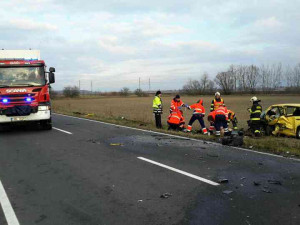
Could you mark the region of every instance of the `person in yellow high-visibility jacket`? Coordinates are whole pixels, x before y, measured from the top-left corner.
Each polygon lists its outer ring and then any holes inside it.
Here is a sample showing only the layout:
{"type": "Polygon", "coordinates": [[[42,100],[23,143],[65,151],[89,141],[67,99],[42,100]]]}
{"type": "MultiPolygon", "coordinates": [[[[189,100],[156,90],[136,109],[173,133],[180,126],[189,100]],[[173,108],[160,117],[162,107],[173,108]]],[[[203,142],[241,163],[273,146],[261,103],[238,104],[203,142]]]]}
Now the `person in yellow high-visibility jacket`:
{"type": "Polygon", "coordinates": [[[163,112],[162,102],[161,95],[162,95],[161,91],[157,91],[155,96],[153,100],[153,111],[155,118],[156,127],[160,129],[162,129],[161,116],[161,115],[163,112]]]}

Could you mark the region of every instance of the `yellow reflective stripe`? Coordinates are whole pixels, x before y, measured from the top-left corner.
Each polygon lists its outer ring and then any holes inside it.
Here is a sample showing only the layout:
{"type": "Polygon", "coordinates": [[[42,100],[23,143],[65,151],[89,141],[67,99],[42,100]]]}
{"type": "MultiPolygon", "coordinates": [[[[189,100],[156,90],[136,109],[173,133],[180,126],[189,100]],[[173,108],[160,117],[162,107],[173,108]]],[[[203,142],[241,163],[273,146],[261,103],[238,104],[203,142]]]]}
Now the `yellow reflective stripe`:
{"type": "Polygon", "coordinates": [[[262,120],[259,118],[250,118],[250,120],[262,120]]]}
{"type": "Polygon", "coordinates": [[[255,110],[257,111],[251,111],[252,114],[257,113],[261,113],[263,111],[259,110],[255,110]]]}
{"type": "Polygon", "coordinates": [[[171,117],[174,117],[180,120],[180,117],[172,115],[171,117]]]}

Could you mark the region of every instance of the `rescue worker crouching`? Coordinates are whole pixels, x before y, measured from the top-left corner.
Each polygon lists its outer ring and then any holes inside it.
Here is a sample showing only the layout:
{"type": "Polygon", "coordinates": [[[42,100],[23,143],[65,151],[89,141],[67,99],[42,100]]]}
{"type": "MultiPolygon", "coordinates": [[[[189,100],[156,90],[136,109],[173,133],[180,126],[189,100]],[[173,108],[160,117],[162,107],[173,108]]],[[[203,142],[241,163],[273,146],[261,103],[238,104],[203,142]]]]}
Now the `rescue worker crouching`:
{"type": "Polygon", "coordinates": [[[202,133],[204,134],[208,134],[207,129],[205,125],[205,123],[203,119],[205,115],[205,109],[203,105],[203,100],[200,99],[197,103],[193,104],[194,105],[189,106],[189,109],[194,109],[193,115],[192,116],[190,120],[187,128],[187,132],[191,132],[192,130],[192,126],[195,121],[198,120],[202,128],[202,133]]]}
{"type": "Polygon", "coordinates": [[[229,126],[231,121],[233,128],[233,130],[238,130],[237,123],[238,125],[238,121],[236,115],[232,110],[228,110],[228,126],[229,126]]]}
{"type": "Polygon", "coordinates": [[[174,109],[170,114],[167,121],[168,125],[169,125],[168,130],[183,131],[185,130],[184,124],[185,126],[185,121],[183,116],[181,110],[177,109],[174,109]]]}
{"type": "MultiPolygon", "coordinates": [[[[220,92],[216,92],[215,94],[215,98],[212,101],[211,105],[210,112],[212,112],[217,109],[221,106],[225,106],[225,102],[224,101],[221,97],[221,96],[220,92]]],[[[214,128],[213,124],[210,124],[209,131],[211,133],[213,132],[214,128]]]]}
{"type": "Polygon", "coordinates": [[[162,129],[161,116],[161,115],[163,112],[162,102],[161,95],[162,94],[161,91],[157,91],[154,98],[153,103],[153,111],[155,118],[156,128],[162,129]]]}
{"type": "Polygon", "coordinates": [[[250,101],[253,103],[252,107],[247,110],[250,112],[250,117],[249,126],[252,133],[256,136],[260,136],[261,134],[261,120],[262,106],[258,103],[262,101],[257,99],[259,98],[255,97],[252,97],[250,101]]]}
{"type": "Polygon", "coordinates": [[[225,135],[226,136],[230,134],[229,129],[228,131],[228,126],[227,122],[228,118],[228,112],[226,107],[224,107],[222,106],[217,109],[209,113],[208,120],[213,124],[216,131],[215,135],[218,137],[221,135],[221,128],[223,127],[225,135]]]}

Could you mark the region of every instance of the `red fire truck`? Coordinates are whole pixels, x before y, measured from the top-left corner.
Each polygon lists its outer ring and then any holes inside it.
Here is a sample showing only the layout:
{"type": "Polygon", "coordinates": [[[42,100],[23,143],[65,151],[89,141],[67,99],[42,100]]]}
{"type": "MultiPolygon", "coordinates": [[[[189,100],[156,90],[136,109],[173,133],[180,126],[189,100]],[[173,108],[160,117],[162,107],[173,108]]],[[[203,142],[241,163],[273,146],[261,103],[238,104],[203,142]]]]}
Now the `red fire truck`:
{"type": "Polygon", "coordinates": [[[49,68],[49,72],[46,72],[46,66],[44,61],[40,59],[40,52],[37,50],[0,50],[0,125],[25,122],[34,122],[39,124],[43,129],[48,130],[52,129],[51,114],[51,105],[49,91],[49,85],[55,82],[55,75],[54,77],[55,68],[51,67],[49,68]]]}

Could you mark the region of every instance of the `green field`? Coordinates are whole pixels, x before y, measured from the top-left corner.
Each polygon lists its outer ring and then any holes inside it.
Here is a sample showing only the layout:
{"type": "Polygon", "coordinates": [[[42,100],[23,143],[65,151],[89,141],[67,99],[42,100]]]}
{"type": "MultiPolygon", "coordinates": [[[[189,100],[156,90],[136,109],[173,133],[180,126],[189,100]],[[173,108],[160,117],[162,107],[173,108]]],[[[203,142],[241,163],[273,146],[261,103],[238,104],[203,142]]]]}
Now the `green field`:
{"type": "MultiPolygon", "coordinates": [[[[55,112],[83,117],[119,124],[148,129],[155,130],[154,121],[152,110],[152,97],[95,97],[91,98],[81,97],[83,98],[69,99],[65,99],[65,98],[53,100],[53,108],[55,112]]],[[[286,154],[300,155],[300,141],[293,138],[265,137],[258,139],[250,138],[246,137],[245,140],[245,147],[253,146],[255,149],[277,153],[286,154]]],[[[247,129],[247,120],[250,118],[247,109],[251,106],[250,99],[253,96],[247,95],[241,96],[223,96],[227,107],[236,113],[239,123],[239,128],[247,129]]],[[[300,103],[299,96],[287,95],[267,95],[262,96],[258,96],[262,101],[263,110],[273,104],[288,103],[300,103]]],[[[194,103],[201,97],[204,101],[204,107],[208,113],[213,96],[208,96],[199,97],[193,96],[182,96],[183,102],[190,105],[194,103]]],[[[163,104],[164,108],[163,123],[165,130],[162,132],[166,132],[167,127],[166,122],[172,97],[171,96],[163,97],[163,104]]],[[[196,134],[182,134],[180,135],[191,136],[195,138],[210,139],[214,138],[196,134]]],[[[187,110],[183,112],[187,123],[192,114],[192,111],[187,110]]],[[[195,123],[194,130],[199,129],[199,125],[195,123]]],[[[209,125],[206,118],[205,119],[206,125],[209,125]]]]}

